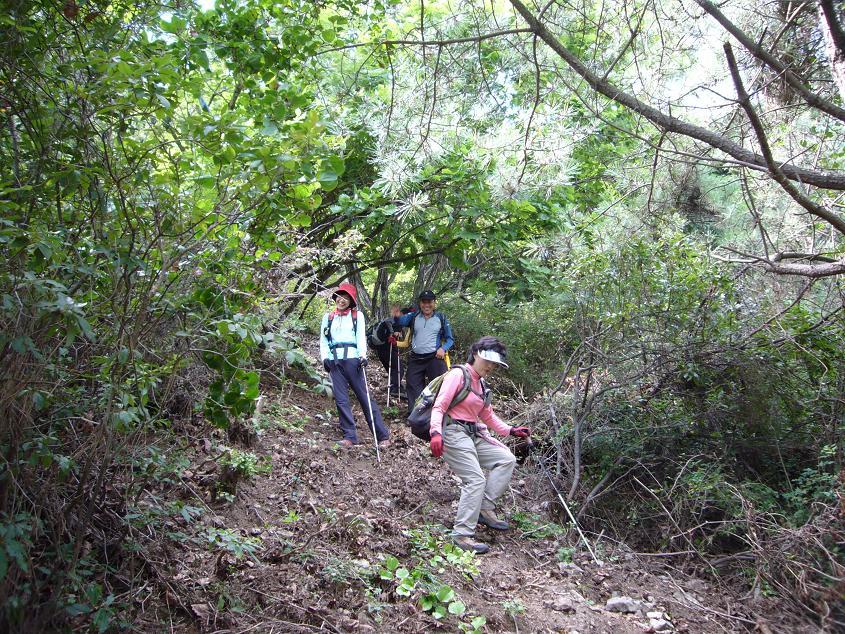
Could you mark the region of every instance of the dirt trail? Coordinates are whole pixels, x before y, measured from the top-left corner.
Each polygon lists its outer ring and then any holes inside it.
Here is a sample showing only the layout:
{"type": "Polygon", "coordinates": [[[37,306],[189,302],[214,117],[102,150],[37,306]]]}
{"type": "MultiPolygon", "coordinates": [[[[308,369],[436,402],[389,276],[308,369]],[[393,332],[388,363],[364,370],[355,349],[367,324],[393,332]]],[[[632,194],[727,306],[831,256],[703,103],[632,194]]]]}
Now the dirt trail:
{"type": "MultiPolygon", "coordinates": [[[[502,514],[512,519],[513,529],[502,534],[480,527],[478,536],[492,546],[485,556],[464,556],[441,547],[457,503],[458,487],[444,463],[430,457],[427,445],[410,435],[396,411],[385,416],[394,444],[382,452],[380,465],[360,410],[356,410],[361,445],[345,451],[335,447],[339,436],[333,402],[290,383],[265,396],[260,421],[266,429],[250,451],[266,457],[272,470],[239,483],[234,501],[212,500],[207,467],[225,436],[209,443],[206,429],[190,450],[192,465],[180,474],[185,487],[205,498],[202,513],[190,522],[175,518],[181,532],[194,538],[161,542],[159,576],[169,588],[162,602],[152,602],[135,626],[146,631],[162,631],[162,623],[179,632],[357,632],[598,632],[637,633],[653,631],[704,632],[742,631],[754,628],[756,617],[734,606],[729,592],[662,566],[660,558],[643,560],[602,540],[597,549],[604,562],[598,565],[578,541],[577,533],[553,523],[548,485],[528,467],[518,467],[509,494],[501,500],[502,514]],[[629,612],[612,612],[606,603],[614,596],[630,597],[629,612]],[[439,620],[423,609],[423,596],[448,613],[439,620]],[[487,623],[473,630],[472,621],[483,616],[487,623]]],[[[383,407],[386,373],[370,365],[369,373],[374,396],[383,407]]]]}

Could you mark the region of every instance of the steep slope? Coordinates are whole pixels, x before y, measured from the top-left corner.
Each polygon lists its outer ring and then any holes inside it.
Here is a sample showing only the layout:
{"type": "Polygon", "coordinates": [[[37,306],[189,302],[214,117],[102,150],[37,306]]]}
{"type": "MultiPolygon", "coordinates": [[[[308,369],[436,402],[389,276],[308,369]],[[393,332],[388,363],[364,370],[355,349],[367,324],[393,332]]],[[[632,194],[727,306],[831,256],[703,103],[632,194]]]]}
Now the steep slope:
{"type": "MultiPolygon", "coordinates": [[[[452,549],[446,536],[458,497],[458,485],[442,461],[431,458],[426,444],[411,436],[394,406],[386,417],[394,444],[382,452],[380,463],[360,411],[356,411],[361,444],[349,450],[338,449],[339,432],[332,402],[290,382],[266,394],[257,424],[265,429],[250,451],[261,458],[251,463],[242,452],[225,453],[223,432],[197,432],[171,482],[148,491],[149,501],[164,507],[164,497],[174,500],[176,510],[161,529],[145,541],[145,551],[164,592],[152,595],[133,627],[158,632],[165,622],[172,631],[291,632],[324,631],[427,632],[431,631],[544,632],[725,632],[767,627],[763,621],[741,608],[729,591],[664,566],[659,558],[640,558],[605,539],[598,542],[599,564],[578,541],[577,532],[560,525],[552,494],[532,465],[520,465],[501,508],[514,526],[501,534],[480,527],[478,536],[492,545],[491,553],[478,557],[452,549]]],[[[370,365],[371,394],[384,406],[386,374],[370,365]]],[[[772,607],[762,603],[756,613],[772,607]]]]}

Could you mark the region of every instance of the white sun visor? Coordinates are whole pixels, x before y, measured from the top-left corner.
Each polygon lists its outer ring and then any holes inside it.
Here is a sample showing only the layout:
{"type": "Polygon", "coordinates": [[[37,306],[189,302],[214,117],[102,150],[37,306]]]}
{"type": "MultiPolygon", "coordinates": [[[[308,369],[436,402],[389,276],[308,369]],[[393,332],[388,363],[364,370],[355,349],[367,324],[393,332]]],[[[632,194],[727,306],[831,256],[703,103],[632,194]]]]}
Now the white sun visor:
{"type": "Polygon", "coordinates": [[[506,368],[510,367],[503,359],[501,355],[497,352],[492,350],[481,350],[477,353],[479,357],[503,366],[506,368]]]}

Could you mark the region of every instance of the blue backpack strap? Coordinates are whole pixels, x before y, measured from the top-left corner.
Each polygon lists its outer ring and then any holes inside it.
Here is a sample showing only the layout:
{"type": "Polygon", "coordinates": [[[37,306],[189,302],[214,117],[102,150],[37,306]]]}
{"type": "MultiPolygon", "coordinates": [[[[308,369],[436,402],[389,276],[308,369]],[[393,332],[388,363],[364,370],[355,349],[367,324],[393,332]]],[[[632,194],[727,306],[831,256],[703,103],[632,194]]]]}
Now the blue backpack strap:
{"type": "Polygon", "coordinates": [[[439,347],[443,347],[448,339],[447,335],[446,330],[448,323],[447,319],[443,313],[439,311],[435,311],[434,315],[438,317],[440,321],[441,325],[438,335],[439,340],[438,341],[439,347]]]}
{"type": "MultiPolygon", "coordinates": [[[[324,331],[329,347],[336,362],[338,360],[336,350],[337,346],[333,341],[331,331],[332,321],[337,311],[331,311],[328,315],[328,320],[326,328],[324,331]]],[[[357,336],[357,309],[353,308],[351,313],[353,326],[353,336],[357,336]]],[[[357,344],[339,344],[343,347],[357,347],[357,344]]]]}

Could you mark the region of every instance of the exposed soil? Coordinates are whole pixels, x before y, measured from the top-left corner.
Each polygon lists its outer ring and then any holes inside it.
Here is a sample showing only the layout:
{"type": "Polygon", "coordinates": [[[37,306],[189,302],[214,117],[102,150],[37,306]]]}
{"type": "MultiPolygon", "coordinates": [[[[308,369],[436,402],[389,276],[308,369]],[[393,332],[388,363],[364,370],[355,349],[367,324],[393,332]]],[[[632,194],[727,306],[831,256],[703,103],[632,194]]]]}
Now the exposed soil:
{"type": "MultiPolygon", "coordinates": [[[[386,417],[394,445],[382,451],[380,464],[361,412],[357,411],[360,445],[345,451],[336,446],[340,436],[332,401],[289,382],[265,394],[260,421],[267,428],[249,450],[266,458],[271,471],[228,485],[237,487],[232,501],[214,493],[224,475],[215,462],[226,433],[186,422],[182,434],[195,439],[187,449],[191,464],[179,472],[173,482],[149,490],[150,503],[179,499],[199,510],[189,520],[177,513],[167,521],[165,530],[147,531],[146,560],[157,579],[133,626],[136,631],[213,632],[352,632],[457,632],[478,615],[486,618],[485,632],[649,632],[661,628],[676,632],[813,631],[785,623],[774,602],[742,603],[731,590],[710,580],[691,577],[667,565],[668,557],[638,557],[621,546],[600,542],[598,564],[568,526],[553,535],[554,494],[530,463],[519,466],[499,512],[514,525],[505,533],[479,528],[478,537],[491,545],[491,553],[474,558],[478,574],[467,575],[465,566],[442,563],[427,567],[434,588],[448,584],[466,607],[465,615],[437,619],[421,608],[421,583],[409,597],[397,592],[397,580],[379,578],[389,555],[410,571],[424,567],[436,553],[425,545],[444,540],[457,503],[458,485],[443,462],[430,457],[427,445],[410,435],[397,411],[386,417]],[[207,535],[215,529],[237,540],[253,539],[254,554],[238,554],[236,546],[225,547],[225,536],[212,543],[207,535]],[[636,613],[619,613],[606,610],[607,600],[620,594],[639,602],[636,613]]],[[[373,396],[384,406],[386,376],[376,362],[367,369],[373,396]]]]}

